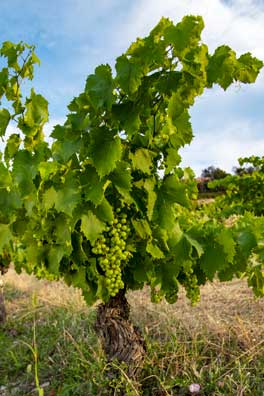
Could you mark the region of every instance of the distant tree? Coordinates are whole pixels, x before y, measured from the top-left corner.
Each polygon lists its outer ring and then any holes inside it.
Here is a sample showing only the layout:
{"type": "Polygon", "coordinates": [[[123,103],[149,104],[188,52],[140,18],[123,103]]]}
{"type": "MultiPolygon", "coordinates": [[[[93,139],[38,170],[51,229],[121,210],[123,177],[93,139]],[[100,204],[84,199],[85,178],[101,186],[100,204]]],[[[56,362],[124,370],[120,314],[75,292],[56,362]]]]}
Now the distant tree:
{"type": "Polygon", "coordinates": [[[249,175],[251,175],[255,170],[256,172],[257,168],[253,166],[250,166],[246,167],[233,167],[233,171],[236,176],[240,176],[248,174],[249,175]]]}
{"type": "Polygon", "coordinates": [[[204,178],[209,178],[212,180],[226,178],[224,177],[228,176],[228,173],[223,170],[219,168],[217,168],[213,166],[209,166],[209,167],[202,170],[201,177],[204,178]]]}

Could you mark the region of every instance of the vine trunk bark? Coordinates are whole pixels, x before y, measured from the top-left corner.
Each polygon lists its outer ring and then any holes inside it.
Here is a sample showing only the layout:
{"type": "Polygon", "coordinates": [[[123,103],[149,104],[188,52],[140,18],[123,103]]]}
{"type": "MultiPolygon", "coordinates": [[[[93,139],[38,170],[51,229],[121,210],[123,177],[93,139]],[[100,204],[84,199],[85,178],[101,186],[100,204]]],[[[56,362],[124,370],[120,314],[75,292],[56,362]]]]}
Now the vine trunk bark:
{"type": "Polygon", "coordinates": [[[130,308],[124,291],[120,291],[115,297],[110,298],[109,302],[105,304],[100,304],[97,309],[97,316],[95,325],[95,329],[100,337],[104,351],[109,362],[116,360],[120,362],[125,362],[128,368],[127,375],[131,378],[136,378],[140,370],[146,354],[146,344],[142,335],[139,329],[133,325],[129,319],[130,308]]]}

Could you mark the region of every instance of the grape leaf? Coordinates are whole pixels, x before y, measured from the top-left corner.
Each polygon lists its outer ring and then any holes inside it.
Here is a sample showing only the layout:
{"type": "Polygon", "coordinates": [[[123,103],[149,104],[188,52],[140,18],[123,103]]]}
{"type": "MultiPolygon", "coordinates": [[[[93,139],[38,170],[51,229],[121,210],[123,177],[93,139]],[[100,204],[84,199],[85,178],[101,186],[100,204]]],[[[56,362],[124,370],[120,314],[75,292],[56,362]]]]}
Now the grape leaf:
{"type": "Polygon", "coordinates": [[[160,259],[164,258],[164,255],[160,248],[155,244],[152,242],[148,241],[147,245],[146,250],[152,257],[156,259],[160,259]]]}
{"type": "Polygon", "coordinates": [[[110,131],[105,128],[99,128],[94,130],[92,134],[92,139],[91,144],[89,149],[89,153],[95,167],[100,177],[102,177],[110,173],[116,166],[117,161],[121,161],[122,149],[121,141],[118,135],[114,132],[110,131]]]}
{"type": "Polygon", "coordinates": [[[175,50],[175,54],[181,59],[181,55],[185,54],[190,48],[197,46],[201,38],[201,33],[204,27],[204,23],[202,17],[198,16],[194,16],[188,15],[183,18],[181,22],[179,22],[176,26],[172,25],[168,26],[164,34],[167,45],[172,44],[175,50]]]}
{"type": "Polygon", "coordinates": [[[171,147],[167,149],[165,160],[165,167],[166,165],[165,173],[166,175],[170,173],[176,166],[178,166],[181,161],[181,157],[179,154],[177,149],[171,147]]]}
{"type": "Polygon", "coordinates": [[[82,192],[84,196],[85,201],[89,200],[96,206],[101,202],[104,196],[104,191],[105,179],[100,179],[94,167],[90,165],[87,165],[82,173],[80,177],[80,180],[82,192]]]}
{"type": "Polygon", "coordinates": [[[264,64],[263,62],[254,57],[249,53],[245,53],[238,58],[236,74],[235,75],[236,80],[238,80],[244,83],[254,83],[260,71],[264,64]]]}
{"type": "Polygon", "coordinates": [[[56,205],[55,204],[57,199],[57,192],[54,188],[53,186],[52,186],[44,192],[43,197],[43,205],[45,209],[46,210],[52,209],[51,208],[56,205]]]}
{"type": "Polygon", "coordinates": [[[25,135],[30,136],[36,133],[35,127],[41,127],[47,122],[49,117],[48,112],[48,103],[46,99],[42,96],[38,94],[36,94],[32,88],[30,97],[26,103],[26,111],[23,117],[24,118],[20,118],[19,125],[25,135]]]}
{"type": "Polygon", "coordinates": [[[150,221],[152,218],[153,213],[155,205],[157,198],[157,194],[155,191],[156,184],[156,180],[153,178],[148,178],[144,181],[143,186],[145,190],[146,190],[148,195],[147,202],[147,216],[150,221]]]}
{"type": "Polygon", "coordinates": [[[98,218],[99,219],[104,222],[112,222],[114,219],[113,209],[112,207],[106,198],[103,198],[103,199],[100,203],[95,209],[94,211],[96,215],[98,218]]]}
{"type": "Polygon", "coordinates": [[[81,231],[84,233],[85,237],[91,242],[92,246],[96,240],[100,235],[105,228],[105,224],[101,221],[94,215],[92,211],[88,211],[88,213],[83,215],[82,214],[81,223],[81,231]]]}
{"type": "Polygon", "coordinates": [[[225,228],[220,231],[217,236],[217,242],[222,246],[223,246],[224,253],[225,253],[229,262],[232,262],[234,257],[236,253],[236,249],[235,247],[236,245],[231,231],[230,230],[225,228]]]}
{"type": "Polygon", "coordinates": [[[216,273],[224,269],[229,265],[226,254],[225,253],[222,246],[212,241],[213,242],[209,246],[208,241],[204,252],[200,259],[200,266],[208,278],[208,279],[212,281],[216,273]]]}
{"type": "Polygon", "coordinates": [[[139,148],[133,153],[130,152],[129,157],[132,161],[133,168],[136,169],[141,170],[142,172],[150,175],[151,173],[151,169],[153,165],[153,159],[154,153],[151,151],[147,149],[143,148],[139,148]]]}
{"type": "Polygon", "coordinates": [[[9,188],[11,184],[12,181],[11,176],[7,168],[0,162],[0,189],[5,188],[9,188]]]}
{"type": "Polygon", "coordinates": [[[95,69],[95,73],[91,75],[87,78],[86,84],[85,91],[89,96],[93,105],[96,110],[102,107],[106,107],[107,109],[111,108],[113,100],[113,96],[114,82],[113,82],[111,69],[109,65],[100,65],[95,69]]]}
{"type": "Polygon", "coordinates": [[[0,255],[2,252],[4,247],[8,245],[9,241],[12,239],[12,235],[8,224],[0,224],[0,255]]]}
{"type": "Polygon", "coordinates": [[[56,275],[59,275],[59,271],[60,263],[65,253],[65,247],[62,245],[53,245],[48,251],[47,257],[48,261],[48,268],[50,272],[56,275]]]}
{"type": "Polygon", "coordinates": [[[121,55],[123,56],[118,57],[116,63],[116,79],[123,91],[128,94],[132,94],[136,92],[141,83],[141,80],[143,76],[143,73],[141,65],[131,61],[125,55],[121,55]]]}
{"type": "Polygon", "coordinates": [[[21,139],[19,134],[13,134],[9,136],[5,149],[4,156],[6,163],[9,163],[10,159],[11,159],[14,157],[18,150],[21,142],[21,139]]]}
{"type": "Polygon", "coordinates": [[[160,190],[158,194],[163,196],[163,198],[167,201],[171,203],[178,203],[182,205],[188,207],[189,205],[189,201],[187,193],[187,187],[184,183],[183,181],[179,180],[178,176],[174,174],[165,177],[161,186],[160,190]]]}
{"type": "Polygon", "coordinates": [[[53,158],[57,161],[64,163],[69,160],[71,156],[79,151],[80,147],[80,142],[79,138],[74,137],[73,139],[68,139],[64,141],[55,141],[52,145],[52,150],[53,158]]]}
{"type": "Polygon", "coordinates": [[[230,86],[233,81],[236,70],[236,55],[234,51],[230,47],[223,45],[216,49],[214,54],[210,58],[209,56],[209,61],[207,69],[207,75],[208,83],[210,87],[215,83],[219,84],[222,88],[226,90],[230,86]]]}
{"type": "Polygon", "coordinates": [[[0,136],[4,136],[8,125],[10,120],[10,114],[8,110],[6,109],[0,109],[0,136]]]}
{"type": "Polygon", "coordinates": [[[145,220],[136,220],[132,219],[132,223],[135,230],[138,236],[143,239],[148,239],[151,235],[151,229],[148,222],[145,220]]]}

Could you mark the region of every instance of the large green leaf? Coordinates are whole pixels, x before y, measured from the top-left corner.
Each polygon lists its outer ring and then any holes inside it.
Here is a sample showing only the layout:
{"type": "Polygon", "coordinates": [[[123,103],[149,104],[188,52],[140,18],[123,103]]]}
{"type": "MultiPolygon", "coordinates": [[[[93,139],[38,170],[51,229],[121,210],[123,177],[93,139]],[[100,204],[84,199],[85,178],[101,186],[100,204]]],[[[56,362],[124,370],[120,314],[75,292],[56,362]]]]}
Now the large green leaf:
{"type": "Polygon", "coordinates": [[[21,142],[21,138],[19,134],[13,134],[9,136],[5,149],[4,156],[6,163],[10,163],[8,162],[14,157],[18,150],[21,142]]]}
{"type": "Polygon", "coordinates": [[[179,22],[176,26],[172,25],[168,26],[165,32],[165,40],[168,44],[172,44],[175,51],[175,54],[181,58],[190,48],[197,46],[200,41],[201,37],[201,33],[204,27],[204,23],[202,17],[189,15],[183,18],[181,22],[179,22]]]}
{"type": "Polygon", "coordinates": [[[81,174],[80,179],[82,192],[84,196],[85,201],[90,201],[96,206],[101,202],[104,196],[104,186],[106,182],[104,179],[100,179],[100,178],[94,167],[90,165],[87,165],[84,170],[81,174]]]}
{"type": "Polygon", "coordinates": [[[148,195],[147,200],[147,214],[148,220],[151,220],[152,218],[153,213],[155,205],[157,198],[157,194],[155,190],[156,186],[156,182],[155,178],[148,178],[143,182],[143,186],[145,190],[146,190],[148,195]]]}
{"type": "Polygon", "coordinates": [[[206,247],[204,249],[204,253],[201,258],[200,261],[200,265],[202,269],[208,278],[210,280],[214,280],[213,279],[217,272],[222,270],[226,268],[230,265],[228,261],[227,256],[224,251],[223,247],[213,241],[212,242],[211,244],[207,243],[206,247]]]}
{"type": "Polygon", "coordinates": [[[53,157],[56,161],[63,162],[63,163],[67,162],[72,155],[78,153],[78,152],[80,148],[80,143],[81,143],[78,137],[73,137],[73,139],[68,138],[64,141],[55,141],[52,145],[52,151],[53,157]]]}
{"type": "Polygon", "coordinates": [[[105,228],[105,223],[99,220],[97,216],[96,217],[92,211],[88,211],[88,213],[83,215],[82,214],[81,223],[81,230],[84,234],[87,239],[93,244],[100,235],[105,228]]]}
{"type": "Polygon", "coordinates": [[[10,114],[8,110],[6,109],[0,109],[0,136],[4,136],[8,125],[10,120],[10,114]]]}
{"type": "Polygon", "coordinates": [[[181,98],[178,93],[174,93],[171,97],[169,101],[168,110],[168,120],[166,124],[163,129],[163,133],[170,136],[170,141],[173,147],[177,149],[183,146],[188,143],[190,143],[193,137],[192,128],[190,121],[190,116],[188,111],[181,98]]]}
{"type": "Polygon", "coordinates": [[[162,195],[165,199],[171,203],[177,203],[188,207],[189,205],[189,201],[187,193],[187,186],[183,181],[179,179],[177,175],[173,174],[165,177],[162,184],[159,194],[163,194],[162,195]]]}
{"type": "Polygon", "coordinates": [[[146,250],[154,259],[160,259],[164,258],[164,254],[160,248],[154,243],[152,241],[148,241],[147,245],[146,250]]]}
{"type": "Polygon", "coordinates": [[[151,174],[151,170],[153,166],[153,161],[154,153],[151,151],[147,149],[143,148],[140,148],[135,151],[135,153],[130,153],[130,159],[132,160],[132,164],[134,169],[140,170],[144,173],[149,174],[151,174]]]}
{"type": "Polygon", "coordinates": [[[26,111],[24,115],[20,120],[19,125],[23,131],[23,133],[29,136],[36,134],[36,128],[41,127],[47,122],[49,117],[48,110],[48,103],[46,99],[40,94],[36,94],[32,88],[30,97],[26,103],[26,111]]]}
{"type": "Polygon", "coordinates": [[[117,74],[116,77],[117,81],[124,92],[128,94],[132,94],[136,92],[141,83],[141,80],[143,75],[143,71],[141,65],[136,63],[129,60],[127,56],[123,55],[118,57],[116,63],[116,70],[117,74]]]}
{"type": "Polygon", "coordinates": [[[136,233],[141,239],[148,239],[151,235],[151,229],[149,223],[145,220],[136,220],[132,219],[132,223],[136,233]]]}
{"type": "Polygon", "coordinates": [[[48,251],[47,257],[48,261],[48,266],[49,272],[50,272],[56,275],[59,275],[59,269],[60,263],[65,253],[65,247],[62,245],[53,245],[48,251]]]}
{"type": "Polygon", "coordinates": [[[95,69],[95,73],[91,75],[87,78],[85,90],[89,96],[92,103],[96,110],[102,107],[109,109],[112,107],[113,97],[114,82],[113,82],[111,69],[109,65],[100,65],[95,69]]]}
{"type": "Polygon", "coordinates": [[[106,222],[111,222],[115,219],[114,218],[113,208],[109,202],[106,198],[103,198],[103,199],[100,204],[96,207],[95,212],[96,215],[101,221],[106,222]]]}
{"type": "Polygon", "coordinates": [[[129,138],[130,138],[138,133],[141,124],[140,115],[140,110],[137,106],[135,102],[131,101],[126,101],[128,102],[122,103],[114,104],[112,108],[113,119],[119,121],[120,123],[120,128],[125,132],[128,137],[129,138]]]}
{"type": "Polygon", "coordinates": [[[225,89],[232,84],[235,75],[237,62],[236,61],[236,55],[234,51],[230,47],[223,45],[216,49],[214,54],[209,59],[207,70],[207,75],[209,86],[212,86],[213,83],[217,83],[224,89],[225,89]]]}
{"type": "Polygon", "coordinates": [[[11,177],[10,173],[6,167],[5,167],[3,163],[0,162],[0,189],[5,188],[10,188],[12,180],[11,177]]]}
{"type": "Polygon", "coordinates": [[[244,83],[254,83],[260,71],[264,64],[263,62],[258,59],[254,57],[249,53],[247,53],[242,55],[238,58],[236,75],[235,76],[236,79],[244,83]]]}
{"type": "Polygon", "coordinates": [[[4,247],[7,246],[12,237],[12,235],[8,224],[0,224],[0,254],[1,254],[4,247]]]}
{"type": "Polygon", "coordinates": [[[107,128],[98,128],[93,131],[91,138],[91,144],[89,148],[91,158],[99,176],[102,177],[108,174],[115,169],[117,161],[121,160],[122,151],[122,147],[120,137],[116,133],[106,129],[107,128]]]}
{"type": "Polygon", "coordinates": [[[53,207],[59,212],[62,212],[71,216],[73,211],[81,200],[81,192],[77,182],[74,178],[74,176],[67,178],[65,183],[59,186],[55,189],[53,186],[46,190],[43,195],[43,204],[45,209],[47,210],[53,207]]]}
{"type": "Polygon", "coordinates": [[[25,150],[20,150],[15,154],[13,164],[12,174],[15,184],[16,182],[19,186],[22,196],[26,196],[35,191],[35,186],[33,181],[36,176],[38,172],[38,158],[30,153],[29,151],[25,150]]]}

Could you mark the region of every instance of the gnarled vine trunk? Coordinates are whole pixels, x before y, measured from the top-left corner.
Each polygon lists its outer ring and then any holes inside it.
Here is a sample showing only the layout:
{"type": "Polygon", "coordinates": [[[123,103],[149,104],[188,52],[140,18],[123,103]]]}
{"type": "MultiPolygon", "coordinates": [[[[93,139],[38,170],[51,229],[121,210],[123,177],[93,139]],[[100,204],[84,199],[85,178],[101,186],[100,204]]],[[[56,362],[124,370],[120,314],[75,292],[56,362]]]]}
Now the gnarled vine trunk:
{"type": "Polygon", "coordinates": [[[135,378],[143,362],[146,352],[146,345],[143,337],[139,329],[132,324],[129,318],[130,309],[124,291],[120,291],[115,297],[110,298],[109,302],[105,304],[100,304],[97,309],[97,315],[95,329],[99,335],[104,350],[107,357],[108,361],[116,360],[120,362],[125,362],[128,367],[127,375],[131,378],[135,378]]]}

